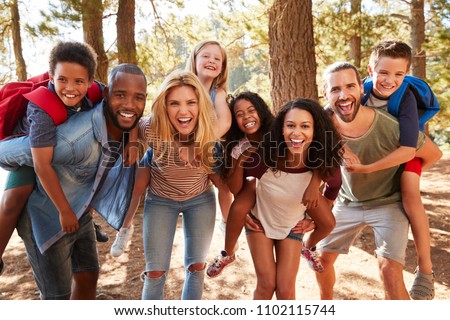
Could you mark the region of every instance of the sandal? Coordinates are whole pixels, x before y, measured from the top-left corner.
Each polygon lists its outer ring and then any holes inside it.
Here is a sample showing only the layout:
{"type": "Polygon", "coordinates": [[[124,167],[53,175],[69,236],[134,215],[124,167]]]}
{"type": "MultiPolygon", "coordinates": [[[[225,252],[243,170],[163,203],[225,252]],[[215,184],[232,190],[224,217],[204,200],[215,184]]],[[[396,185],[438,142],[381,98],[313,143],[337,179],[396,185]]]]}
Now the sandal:
{"type": "Polygon", "coordinates": [[[424,274],[419,272],[417,267],[415,273],[415,278],[413,284],[409,293],[413,300],[431,300],[434,298],[435,294],[434,284],[435,280],[434,272],[431,274],[424,274]]]}

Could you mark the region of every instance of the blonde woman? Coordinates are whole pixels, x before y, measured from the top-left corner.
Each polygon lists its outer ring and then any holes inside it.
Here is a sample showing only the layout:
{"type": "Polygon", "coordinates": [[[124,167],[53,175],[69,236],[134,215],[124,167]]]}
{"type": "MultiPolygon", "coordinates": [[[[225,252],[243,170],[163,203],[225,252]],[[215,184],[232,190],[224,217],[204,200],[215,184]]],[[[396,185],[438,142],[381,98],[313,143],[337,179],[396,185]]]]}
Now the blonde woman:
{"type": "MultiPolygon", "coordinates": [[[[184,261],[186,276],[181,299],[201,299],[203,288],[206,258],[212,238],[216,213],[215,196],[208,175],[215,163],[214,157],[215,137],[214,129],[215,118],[208,95],[196,75],[188,71],[175,71],[166,78],[153,104],[151,119],[143,124],[150,147],[142,160],[136,183],[142,191],[148,186],[144,212],[143,227],[144,250],[147,267],[143,273],[144,285],[141,299],[164,299],[164,286],[169,269],[174,238],[179,214],[182,212],[185,246],[184,261]]],[[[141,196],[138,189],[135,197],[141,196]]]]}

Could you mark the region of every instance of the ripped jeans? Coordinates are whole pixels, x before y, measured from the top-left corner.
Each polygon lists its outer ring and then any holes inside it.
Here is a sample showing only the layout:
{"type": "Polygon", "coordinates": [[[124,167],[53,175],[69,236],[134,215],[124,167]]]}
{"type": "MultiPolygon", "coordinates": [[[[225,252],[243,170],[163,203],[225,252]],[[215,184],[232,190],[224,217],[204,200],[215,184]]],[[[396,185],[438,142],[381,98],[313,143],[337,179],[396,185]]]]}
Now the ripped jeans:
{"type": "Polygon", "coordinates": [[[164,299],[164,286],[169,269],[174,239],[179,213],[182,212],[182,219],[184,235],[184,264],[186,275],[181,298],[185,300],[198,300],[202,298],[205,270],[191,272],[188,268],[193,264],[206,262],[207,256],[213,235],[216,211],[216,201],[213,187],[195,197],[185,201],[177,201],[157,196],[148,191],[145,204],[143,222],[143,229],[144,251],[146,263],[146,271],[164,271],[163,276],[156,278],[151,278],[143,274],[144,284],[142,295],[142,300],[159,300],[164,299]]]}

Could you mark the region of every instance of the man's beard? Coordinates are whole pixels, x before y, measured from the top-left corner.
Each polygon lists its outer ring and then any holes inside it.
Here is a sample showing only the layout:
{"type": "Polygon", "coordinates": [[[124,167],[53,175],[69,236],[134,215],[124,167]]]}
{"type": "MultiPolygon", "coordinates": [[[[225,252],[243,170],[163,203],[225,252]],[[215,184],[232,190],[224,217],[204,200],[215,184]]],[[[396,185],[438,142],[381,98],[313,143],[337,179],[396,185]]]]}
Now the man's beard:
{"type": "Polygon", "coordinates": [[[105,102],[105,104],[104,108],[106,112],[106,114],[111,120],[115,127],[125,131],[129,131],[135,127],[138,123],[140,118],[142,116],[142,112],[141,114],[136,116],[135,122],[133,123],[131,127],[125,127],[121,126],[119,121],[118,119],[119,115],[114,113],[107,102],[105,102]]]}

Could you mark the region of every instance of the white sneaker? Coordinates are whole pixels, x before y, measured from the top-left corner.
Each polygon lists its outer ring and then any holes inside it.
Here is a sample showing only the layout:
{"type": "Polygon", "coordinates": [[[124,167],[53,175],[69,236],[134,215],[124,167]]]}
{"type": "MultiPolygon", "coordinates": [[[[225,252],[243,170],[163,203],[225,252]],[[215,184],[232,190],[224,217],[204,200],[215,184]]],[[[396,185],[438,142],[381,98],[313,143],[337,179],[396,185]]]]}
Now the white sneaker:
{"type": "Polygon", "coordinates": [[[116,257],[118,257],[123,254],[126,248],[128,243],[132,236],[134,231],[134,226],[132,225],[128,228],[123,228],[122,230],[122,234],[121,232],[117,232],[116,238],[111,248],[110,252],[111,256],[116,257]]]}

